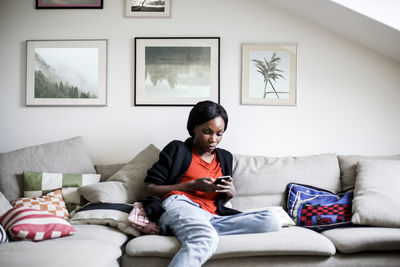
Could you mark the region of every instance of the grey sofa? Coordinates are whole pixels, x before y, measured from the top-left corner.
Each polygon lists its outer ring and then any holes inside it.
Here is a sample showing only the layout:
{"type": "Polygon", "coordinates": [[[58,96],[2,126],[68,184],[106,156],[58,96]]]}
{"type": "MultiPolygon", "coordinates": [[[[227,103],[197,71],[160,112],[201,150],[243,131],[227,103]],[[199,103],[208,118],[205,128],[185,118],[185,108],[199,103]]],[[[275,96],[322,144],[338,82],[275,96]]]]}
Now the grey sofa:
{"type": "MultiPolygon", "coordinates": [[[[283,227],[279,232],[260,234],[221,236],[217,251],[205,266],[376,266],[400,266],[400,229],[395,227],[383,227],[359,225],[357,226],[327,230],[320,233],[298,226],[283,227]]],[[[94,224],[78,224],[74,222],[77,233],[71,236],[38,242],[18,241],[0,244],[0,266],[150,266],[166,266],[181,245],[174,236],[141,235],[135,236],[127,235],[114,227],[94,224]]],[[[400,156],[384,157],[342,156],[334,154],[321,154],[297,157],[273,157],[234,155],[234,163],[233,178],[238,195],[231,201],[233,207],[240,210],[277,206],[286,207],[286,185],[291,182],[307,184],[334,192],[356,186],[357,164],[365,159],[376,160],[400,161],[400,156]]],[[[153,147],[148,147],[127,164],[120,164],[93,166],[84,150],[83,140],[79,137],[0,154],[0,189],[9,201],[21,195],[20,184],[16,183],[21,170],[28,168],[36,171],[85,173],[98,171],[102,176],[102,182],[97,185],[82,188],[81,193],[86,199],[130,203],[140,198],[141,184],[146,170],[157,158],[158,150],[153,147]]]]}

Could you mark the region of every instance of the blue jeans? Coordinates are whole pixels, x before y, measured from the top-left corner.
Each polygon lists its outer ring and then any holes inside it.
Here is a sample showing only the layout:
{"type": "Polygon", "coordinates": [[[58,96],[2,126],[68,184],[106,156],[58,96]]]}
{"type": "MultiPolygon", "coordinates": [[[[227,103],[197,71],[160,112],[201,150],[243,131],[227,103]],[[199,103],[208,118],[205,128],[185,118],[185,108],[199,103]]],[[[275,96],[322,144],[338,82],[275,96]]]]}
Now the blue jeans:
{"type": "Polygon", "coordinates": [[[199,205],[183,195],[173,195],[168,197],[163,201],[162,205],[165,211],[160,218],[159,223],[162,228],[169,227],[181,243],[181,247],[172,260],[169,266],[192,266],[200,266],[206,262],[216,251],[219,239],[219,235],[225,235],[259,233],[277,231],[281,228],[281,223],[277,214],[272,211],[266,210],[239,214],[228,216],[221,216],[212,214],[202,209],[199,205]]]}

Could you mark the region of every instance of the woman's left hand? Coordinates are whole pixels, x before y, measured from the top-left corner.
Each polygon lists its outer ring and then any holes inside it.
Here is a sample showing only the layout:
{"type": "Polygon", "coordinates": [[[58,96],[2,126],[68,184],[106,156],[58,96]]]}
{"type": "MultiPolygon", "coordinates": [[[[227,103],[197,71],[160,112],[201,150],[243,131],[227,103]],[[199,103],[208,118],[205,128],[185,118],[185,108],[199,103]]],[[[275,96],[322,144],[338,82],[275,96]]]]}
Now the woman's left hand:
{"type": "Polygon", "coordinates": [[[227,200],[228,200],[234,197],[235,193],[236,193],[232,178],[226,179],[228,180],[223,179],[220,184],[217,185],[217,188],[215,192],[221,193],[225,193],[227,196],[227,200]]]}

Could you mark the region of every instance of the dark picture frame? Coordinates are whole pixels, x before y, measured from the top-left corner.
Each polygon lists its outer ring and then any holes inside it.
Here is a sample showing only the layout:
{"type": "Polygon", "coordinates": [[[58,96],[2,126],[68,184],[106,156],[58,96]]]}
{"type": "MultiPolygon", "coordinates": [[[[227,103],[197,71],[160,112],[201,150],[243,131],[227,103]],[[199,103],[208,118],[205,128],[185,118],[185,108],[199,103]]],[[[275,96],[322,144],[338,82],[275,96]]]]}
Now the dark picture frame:
{"type": "Polygon", "coordinates": [[[66,0],[62,1],[46,0],[36,0],[36,9],[103,9],[103,0],[70,0],[66,1],[66,0]]]}
{"type": "Polygon", "coordinates": [[[134,42],[134,106],[193,106],[200,101],[209,100],[220,103],[220,37],[135,37],[134,42]]]}

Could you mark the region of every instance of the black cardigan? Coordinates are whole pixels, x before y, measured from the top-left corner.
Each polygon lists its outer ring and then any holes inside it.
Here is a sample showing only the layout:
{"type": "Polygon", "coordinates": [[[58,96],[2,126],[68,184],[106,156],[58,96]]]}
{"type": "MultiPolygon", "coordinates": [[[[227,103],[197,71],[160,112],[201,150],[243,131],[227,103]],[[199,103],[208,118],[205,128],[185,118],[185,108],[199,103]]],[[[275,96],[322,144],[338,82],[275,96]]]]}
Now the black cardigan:
{"type": "MultiPolygon", "coordinates": [[[[159,159],[147,172],[147,176],[144,181],[147,183],[153,183],[159,185],[169,185],[178,184],[190,165],[192,160],[192,139],[190,138],[184,142],[175,140],[171,142],[160,152],[159,159]]],[[[153,221],[157,221],[164,211],[161,205],[161,198],[153,196],[143,200],[145,210],[149,218],[153,221]]],[[[215,148],[216,154],[220,162],[221,168],[223,175],[232,175],[232,166],[233,158],[231,153],[223,149],[215,148]]],[[[224,206],[225,194],[219,194],[216,201],[217,211],[217,215],[233,215],[241,212],[228,208],[224,206]]]]}

